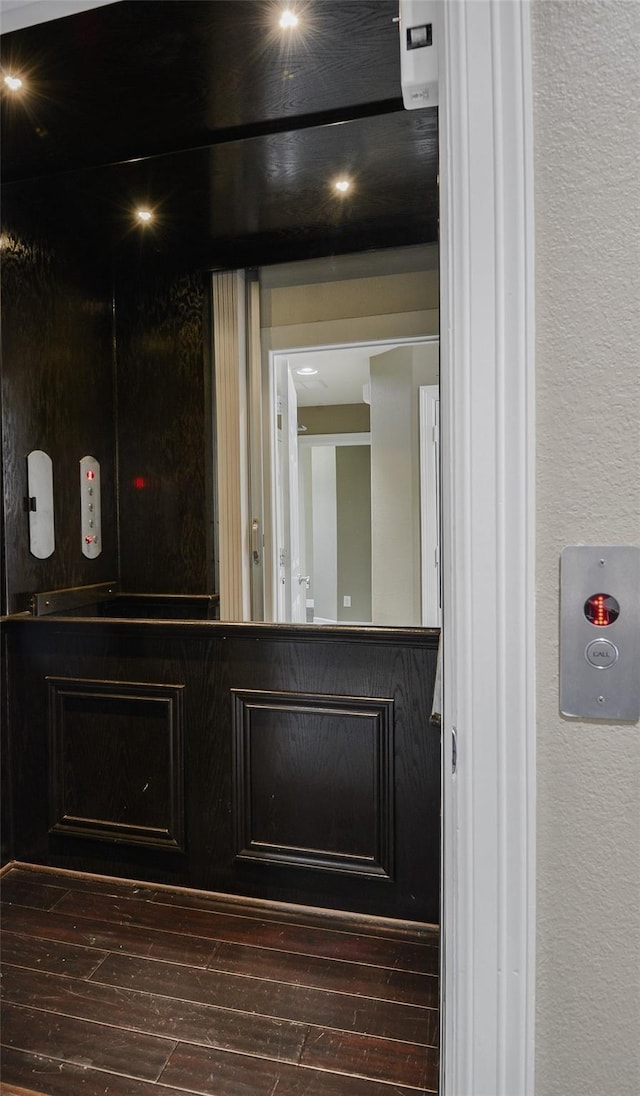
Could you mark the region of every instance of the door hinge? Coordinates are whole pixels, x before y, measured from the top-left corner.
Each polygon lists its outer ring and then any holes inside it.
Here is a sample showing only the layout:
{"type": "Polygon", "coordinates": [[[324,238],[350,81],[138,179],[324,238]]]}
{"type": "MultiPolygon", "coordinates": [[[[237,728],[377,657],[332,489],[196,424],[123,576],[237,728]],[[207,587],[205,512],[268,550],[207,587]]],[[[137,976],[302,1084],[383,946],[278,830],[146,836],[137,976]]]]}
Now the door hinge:
{"type": "Polygon", "coordinates": [[[455,728],[452,728],[452,773],[456,773],[457,763],[457,734],[455,728]]]}

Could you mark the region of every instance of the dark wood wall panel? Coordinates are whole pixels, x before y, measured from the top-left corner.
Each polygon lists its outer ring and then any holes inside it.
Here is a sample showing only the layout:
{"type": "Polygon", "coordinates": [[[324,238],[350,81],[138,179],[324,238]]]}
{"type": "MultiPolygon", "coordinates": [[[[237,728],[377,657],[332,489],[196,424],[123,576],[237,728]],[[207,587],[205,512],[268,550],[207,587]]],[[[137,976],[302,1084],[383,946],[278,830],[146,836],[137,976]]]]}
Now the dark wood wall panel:
{"type": "Polygon", "coordinates": [[[79,174],[78,185],[84,187],[107,245],[113,245],[124,262],[135,265],[141,257],[152,265],[194,270],[254,266],[378,248],[420,244],[437,239],[437,122],[431,111],[401,111],[367,118],[354,118],[338,126],[324,125],[255,136],[151,159],[116,164],[79,174]],[[348,201],[337,200],[330,186],[338,164],[354,181],[358,196],[348,201]],[[157,211],[153,224],[142,230],[133,223],[133,210],[142,200],[157,211]]]}
{"type": "Polygon", "coordinates": [[[120,269],[116,279],[117,412],[120,493],[120,531],[121,587],[130,593],[213,594],[213,538],[212,459],[207,344],[208,275],[158,275],[145,266],[127,271],[120,269]]]}
{"type": "Polygon", "coordinates": [[[338,698],[325,694],[246,692],[234,690],[234,774],[237,859],[264,864],[285,863],[289,866],[388,877],[392,876],[394,764],[393,737],[393,700],[360,697],[338,698]]]}
{"type": "Polygon", "coordinates": [[[146,252],[189,269],[235,267],[438,240],[437,108],[406,112],[402,106],[397,0],[316,0],[299,8],[300,24],[294,33],[279,30],[277,5],[268,0],[123,0],[105,7],[1,36],[3,72],[29,57],[29,97],[1,95],[4,177],[14,182],[38,177],[55,180],[66,202],[55,214],[67,218],[67,230],[77,232],[80,219],[89,236],[133,259],[141,238],[133,213],[142,202],[155,210],[154,233],[144,232],[146,252]],[[355,188],[347,201],[334,198],[330,181],[341,171],[353,178],[355,188]]]}
{"type": "Polygon", "coordinates": [[[109,263],[96,260],[58,218],[55,185],[26,185],[4,189],[2,209],[2,295],[3,299],[2,360],[3,455],[5,496],[6,572],[9,611],[22,607],[22,597],[35,591],[108,581],[117,573],[111,312],[112,296],[109,263]],[[28,518],[24,501],[27,494],[27,453],[42,448],[52,458],[56,547],[49,559],[36,559],[29,551],[28,518]],[[82,553],[80,522],[79,460],[89,454],[100,460],[102,484],[102,554],[90,561],[82,553]]]}
{"type": "MultiPolygon", "coordinates": [[[[259,625],[228,625],[217,622],[156,623],[41,619],[8,622],[16,857],[66,867],[281,900],[437,922],[439,905],[440,731],[429,724],[438,638],[434,633],[384,629],[330,629],[259,625]],[[49,832],[49,770],[48,677],[146,683],[151,689],[163,684],[183,686],[185,819],[184,854],[49,832]],[[254,820],[241,836],[251,855],[238,857],[238,778],[234,760],[234,728],[241,738],[255,734],[256,762],[262,766],[251,791],[254,820]],[[301,813],[269,817],[269,784],[281,805],[288,789],[293,800],[314,769],[320,767],[326,802],[314,791],[318,819],[302,804],[301,813]],[[247,732],[247,714],[234,718],[234,709],[260,694],[268,697],[259,723],[247,732]],[[250,844],[275,837],[284,856],[254,860],[250,844]],[[285,721],[281,722],[273,696],[285,693],[285,721]]],[[[118,732],[109,765],[133,766],[137,781],[144,778],[150,761],[118,752],[118,732]]],[[[82,794],[87,803],[92,790],[87,786],[82,794]]],[[[76,733],[88,716],[83,711],[76,733]]]]}
{"type": "Polygon", "coordinates": [[[29,118],[3,95],[1,104],[6,137],[11,139],[6,168],[16,177],[153,155],[225,139],[241,130],[289,119],[289,127],[307,117],[333,111],[353,112],[388,99],[396,106],[400,97],[397,0],[315,0],[302,8],[300,30],[283,35],[278,26],[279,8],[270,0],[166,0],[150,5],[147,0],[125,0],[116,6],[81,12],[64,22],[57,20],[2,36],[2,71],[12,70],[18,57],[30,58],[35,78],[48,91],[32,104],[29,118]],[[78,144],[78,127],[83,117],[100,120],[100,125],[86,126],[78,144]],[[68,96],[73,109],[59,109],[68,96]]]}
{"type": "Polygon", "coordinates": [[[182,685],[99,681],[65,678],[48,678],[49,764],[50,831],[110,841],[184,850],[182,685]]]}

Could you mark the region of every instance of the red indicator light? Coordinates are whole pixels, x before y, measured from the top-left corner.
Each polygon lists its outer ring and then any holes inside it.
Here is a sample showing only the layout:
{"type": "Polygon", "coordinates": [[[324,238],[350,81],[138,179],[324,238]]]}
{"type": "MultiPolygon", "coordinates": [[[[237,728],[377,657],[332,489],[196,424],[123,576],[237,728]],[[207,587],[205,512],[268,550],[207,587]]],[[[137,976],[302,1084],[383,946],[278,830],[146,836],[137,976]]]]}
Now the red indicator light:
{"type": "Polygon", "coordinates": [[[133,479],[133,487],[137,490],[145,490],[148,484],[146,478],[141,476],[138,476],[133,479]]]}
{"type": "Polygon", "coordinates": [[[607,627],[616,621],[620,613],[620,606],[617,600],[610,595],[603,593],[597,593],[588,598],[584,606],[584,612],[587,619],[590,623],[596,627],[607,627]]]}
{"type": "Polygon", "coordinates": [[[94,542],[94,538],[92,535],[89,535],[85,536],[85,541],[87,544],[91,544],[94,542]]]}
{"type": "Polygon", "coordinates": [[[91,470],[87,470],[85,474],[86,478],[86,479],[91,481],[95,480],[95,471],[91,470]]]}

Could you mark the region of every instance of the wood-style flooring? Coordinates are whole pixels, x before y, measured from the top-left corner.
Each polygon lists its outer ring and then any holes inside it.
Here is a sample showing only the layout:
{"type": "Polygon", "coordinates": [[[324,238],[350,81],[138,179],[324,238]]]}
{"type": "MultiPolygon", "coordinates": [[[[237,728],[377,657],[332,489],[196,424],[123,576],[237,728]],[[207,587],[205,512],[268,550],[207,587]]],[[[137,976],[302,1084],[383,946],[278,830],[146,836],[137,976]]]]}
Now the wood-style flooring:
{"type": "Polygon", "coordinates": [[[5,1096],[186,1096],[411,1096],[438,1091],[438,939],[434,928],[344,914],[13,865],[1,877],[2,939],[1,1093],[5,1096]]]}

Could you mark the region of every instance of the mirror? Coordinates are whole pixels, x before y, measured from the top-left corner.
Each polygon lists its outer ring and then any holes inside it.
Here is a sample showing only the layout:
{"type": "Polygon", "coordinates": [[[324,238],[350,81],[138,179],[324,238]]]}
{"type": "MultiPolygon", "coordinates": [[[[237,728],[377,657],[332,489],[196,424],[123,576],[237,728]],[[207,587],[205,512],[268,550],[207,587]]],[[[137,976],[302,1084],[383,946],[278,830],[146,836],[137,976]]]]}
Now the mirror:
{"type": "Polygon", "coordinates": [[[272,498],[272,514],[265,517],[265,619],[296,622],[440,627],[438,400],[439,369],[437,248],[417,247],[341,257],[260,270],[260,316],[266,428],[261,443],[268,447],[265,498],[272,498]]]}

